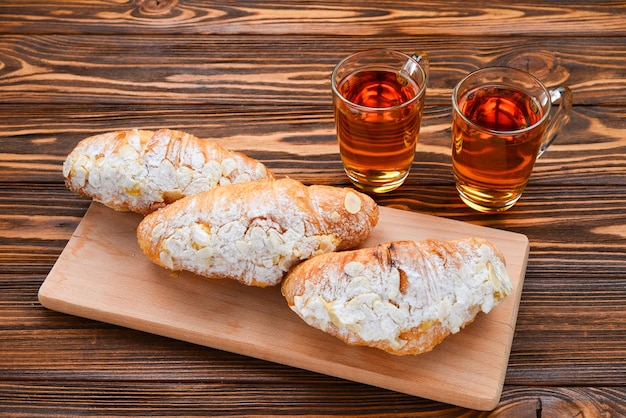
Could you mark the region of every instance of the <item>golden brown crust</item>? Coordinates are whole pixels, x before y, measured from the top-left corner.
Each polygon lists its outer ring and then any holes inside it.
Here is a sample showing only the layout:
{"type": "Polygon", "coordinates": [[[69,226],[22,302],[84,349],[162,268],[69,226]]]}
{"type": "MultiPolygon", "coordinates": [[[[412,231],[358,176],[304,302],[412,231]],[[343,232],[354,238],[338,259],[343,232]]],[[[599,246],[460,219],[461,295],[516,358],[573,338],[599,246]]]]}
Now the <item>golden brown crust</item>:
{"type": "Polygon", "coordinates": [[[184,132],[166,129],[156,131],[134,130],[110,132],[89,137],[79,142],[64,162],[63,171],[66,183],[71,190],[100,202],[116,210],[125,211],[130,210],[144,215],[186,196],[227,184],[258,180],[264,178],[273,178],[272,173],[261,163],[240,153],[228,151],[215,142],[201,139],[184,132]]]}
{"type": "Polygon", "coordinates": [[[449,334],[457,332],[473,321],[479,311],[488,312],[512,292],[512,285],[506,271],[502,254],[494,245],[486,240],[472,238],[452,241],[400,241],[382,244],[374,247],[317,256],[294,267],[283,281],[282,291],[289,305],[305,322],[330,334],[351,345],[363,345],[378,348],[397,355],[418,354],[431,350],[449,334]]]}
{"type": "Polygon", "coordinates": [[[225,186],[184,198],[146,217],[140,224],[137,231],[139,244],[146,255],[157,264],[175,270],[187,270],[207,277],[235,279],[245,284],[264,287],[277,284],[292,265],[317,254],[355,247],[365,240],[378,221],[378,207],[370,197],[350,189],[327,186],[306,186],[296,180],[283,179],[274,181],[268,180],[225,186]]]}

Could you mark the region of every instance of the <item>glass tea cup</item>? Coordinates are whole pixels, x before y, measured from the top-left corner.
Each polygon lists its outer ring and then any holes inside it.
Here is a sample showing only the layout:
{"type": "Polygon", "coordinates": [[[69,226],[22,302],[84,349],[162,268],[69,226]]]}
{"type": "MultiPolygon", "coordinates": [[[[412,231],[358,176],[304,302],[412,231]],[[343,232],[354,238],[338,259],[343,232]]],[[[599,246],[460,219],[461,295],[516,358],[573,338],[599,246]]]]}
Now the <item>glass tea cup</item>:
{"type": "Polygon", "coordinates": [[[402,184],[408,175],[414,159],[416,145],[420,128],[429,68],[429,61],[426,54],[420,53],[409,56],[399,52],[385,49],[375,49],[358,52],[349,56],[336,65],[332,75],[332,86],[335,120],[340,153],[346,174],[356,187],[368,192],[382,193],[394,190],[402,184]]]}
{"type": "Polygon", "coordinates": [[[452,97],[452,162],[457,190],[464,203],[476,210],[489,213],[502,212],[512,207],[519,199],[526,186],[536,161],[550,145],[569,120],[572,106],[572,93],[568,87],[560,86],[553,89],[546,88],[541,81],[525,71],[504,67],[491,67],[478,70],[468,75],[455,86],[452,97]],[[558,102],[560,106],[553,112],[552,105],[558,102]]]}

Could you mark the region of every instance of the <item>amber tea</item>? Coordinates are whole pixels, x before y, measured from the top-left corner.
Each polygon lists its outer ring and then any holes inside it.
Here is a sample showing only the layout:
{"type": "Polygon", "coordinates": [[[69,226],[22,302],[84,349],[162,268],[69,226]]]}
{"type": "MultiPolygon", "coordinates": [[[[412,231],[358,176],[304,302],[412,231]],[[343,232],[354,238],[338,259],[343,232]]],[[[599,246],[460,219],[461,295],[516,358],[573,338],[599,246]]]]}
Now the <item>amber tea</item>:
{"type": "Polygon", "coordinates": [[[405,107],[397,108],[417,95],[419,88],[412,80],[406,79],[399,80],[400,76],[395,72],[383,70],[363,70],[348,76],[339,86],[339,90],[343,97],[358,106],[378,109],[376,111],[357,113],[341,106],[336,106],[336,116],[337,132],[341,155],[346,170],[359,181],[371,184],[375,187],[378,183],[386,184],[397,179],[404,179],[413,161],[420,122],[420,112],[415,110],[420,104],[415,102],[405,107]]]}
{"type": "MultiPolygon", "coordinates": [[[[488,199],[493,202],[500,202],[504,205],[515,195],[521,194],[533,169],[545,128],[528,131],[522,134],[502,134],[496,137],[490,134],[466,129],[462,120],[456,119],[453,126],[453,141],[452,156],[454,163],[454,171],[461,194],[476,199],[488,199]]],[[[460,98],[459,107],[464,116],[474,123],[488,130],[503,132],[520,131],[538,122],[543,117],[541,108],[533,97],[523,91],[499,86],[486,86],[469,91],[460,98]]]]}
{"type": "MultiPolygon", "coordinates": [[[[457,189],[463,201],[471,207],[484,212],[497,212],[509,209],[520,197],[526,186],[538,156],[554,137],[559,124],[563,121],[563,114],[554,120],[558,125],[550,125],[549,115],[551,94],[537,79],[522,71],[505,68],[481,69],[458,84],[453,95],[452,160],[457,189]],[[546,135],[547,128],[555,131],[550,135],[546,135]]],[[[563,87],[564,99],[571,101],[569,90],[563,87]]],[[[567,111],[567,102],[562,111],[567,111]]],[[[557,90],[554,96],[560,96],[557,90]]]]}
{"type": "Polygon", "coordinates": [[[459,101],[459,106],[464,116],[477,125],[489,130],[505,132],[522,130],[537,123],[543,115],[541,107],[534,97],[522,90],[504,86],[493,85],[495,86],[482,86],[469,91],[462,95],[459,101]]]}
{"type": "Polygon", "coordinates": [[[404,64],[411,61],[410,57],[403,55],[395,66],[371,65],[354,66],[351,71],[334,80],[334,94],[336,128],[341,157],[347,175],[356,186],[367,191],[384,192],[392,190],[400,186],[407,176],[414,158],[423,107],[423,88],[413,76],[404,70],[404,64]]]}

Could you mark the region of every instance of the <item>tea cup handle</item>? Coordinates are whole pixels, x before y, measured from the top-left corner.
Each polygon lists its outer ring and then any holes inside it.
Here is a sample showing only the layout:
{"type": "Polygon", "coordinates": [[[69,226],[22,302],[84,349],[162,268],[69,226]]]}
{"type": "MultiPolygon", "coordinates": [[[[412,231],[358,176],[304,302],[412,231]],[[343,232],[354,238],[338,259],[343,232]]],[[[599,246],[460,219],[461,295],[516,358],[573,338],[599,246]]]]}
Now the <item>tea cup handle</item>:
{"type": "Polygon", "coordinates": [[[427,75],[429,71],[429,58],[426,52],[416,52],[410,56],[421,65],[424,70],[424,71],[427,75]]]}
{"type": "Polygon", "coordinates": [[[549,90],[551,103],[555,104],[559,101],[559,106],[557,110],[551,118],[546,129],[543,142],[537,157],[538,158],[545,152],[555,139],[557,135],[561,130],[570,120],[573,100],[573,95],[570,89],[565,86],[560,86],[553,89],[549,90]]]}
{"type": "Polygon", "coordinates": [[[417,67],[416,61],[422,69],[426,78],[428,78],[429,70],[429,59],[428,55],[424,52],[417,52],[411,55],[412,60],[408,60],[400,71],[401,73],[404,72],[411,75],[416,71],[417,67]]]}

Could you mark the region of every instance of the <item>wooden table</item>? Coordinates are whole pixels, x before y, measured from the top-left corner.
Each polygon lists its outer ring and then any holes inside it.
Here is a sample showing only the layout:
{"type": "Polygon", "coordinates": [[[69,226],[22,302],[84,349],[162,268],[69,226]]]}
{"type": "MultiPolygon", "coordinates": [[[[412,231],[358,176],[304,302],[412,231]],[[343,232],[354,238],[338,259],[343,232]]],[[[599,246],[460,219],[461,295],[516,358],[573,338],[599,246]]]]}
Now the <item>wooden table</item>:
{"type": "Polygon", "coordinates": [[[386,47],[407,52],[426,51],[433,61],[416,161],[404,187],[377,198],[378,204],[523,234],[530,239],[530,252],[515,333],[501,400],[493,416],[625,416],[626,412],[626,7],[623,1],[545,1],[499,2],[493,5],[460,2],[344,1],[340,2],[260,1],[256,2],[146,1],[4,1],[0,6],[0,415],[239,415],[244,414],[432,416],[487,416],[483,413],[286,366],[52,311],[39,305],[37,292],[91,203],[65,189],[60,165],[79,140],[95,133],[130,128],[173,128],[211,139],[262,161],[280,176],[288,175],[309,184],[348,185],[338,156],[331,105],[330,74],[336,62],[351,52],[370,47],[386,47]],[[565,83],[574,90],[575,104],[571,121],[548,152],[539,161],[524,196],[512,210],[499,215],[482,215],[464,206],[455,193],[450,162],[450,94],[455,83],[471,70],[490,65],[507,65],[528,69],[550,85],[565,83]]]}

